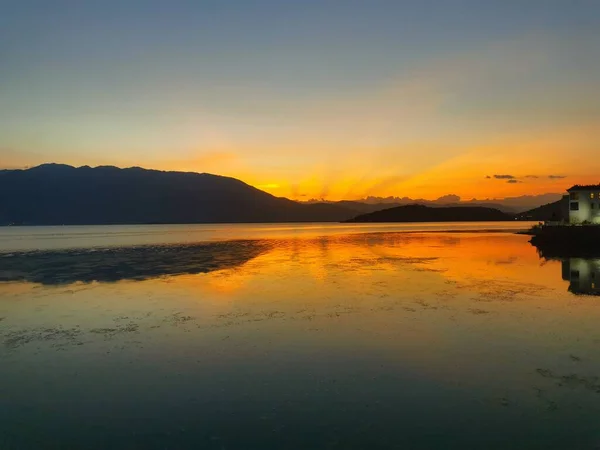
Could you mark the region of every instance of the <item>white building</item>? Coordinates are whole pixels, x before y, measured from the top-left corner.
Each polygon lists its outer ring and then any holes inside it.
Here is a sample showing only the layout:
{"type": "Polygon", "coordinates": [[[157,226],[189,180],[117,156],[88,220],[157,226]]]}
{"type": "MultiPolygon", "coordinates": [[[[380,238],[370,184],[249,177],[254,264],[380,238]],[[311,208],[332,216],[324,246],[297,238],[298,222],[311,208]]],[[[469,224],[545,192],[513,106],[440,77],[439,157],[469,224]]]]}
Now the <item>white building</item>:
{"type": "Polygon", "coordinates": [[[600,224],[600,185],[576,185],[567,190],[569,194],[569,223],[574,224],[589,223],[600,224]]]}

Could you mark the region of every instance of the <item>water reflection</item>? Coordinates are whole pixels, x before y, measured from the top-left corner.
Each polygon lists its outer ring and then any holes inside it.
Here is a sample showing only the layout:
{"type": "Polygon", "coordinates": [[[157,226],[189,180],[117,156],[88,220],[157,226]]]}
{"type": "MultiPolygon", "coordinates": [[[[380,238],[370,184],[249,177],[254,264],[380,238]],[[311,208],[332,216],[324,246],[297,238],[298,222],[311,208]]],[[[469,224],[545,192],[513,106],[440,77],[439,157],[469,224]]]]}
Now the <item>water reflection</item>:
{"type": "Polygon", "coordinates": [[[562,260],[562,278],[570,283],[568,289],[572,293],[580,295],[600,295],[600,258],[593,259],[589,258],[566,258],[562,260]]]}
{"type": "Polygon", "coordinates": [[[579,245],[573,245],[569,242],[561,241],[542,242],[530,241],[532,246],[535,248],[541,260],[546,262],[555,261],[561,261],[562,280],[569,282],[568,291],[576,295],[600,295],[600,255],[596,249],[592,246],[583,247],[579,245]]]}
{"type": "Polygon", "coordinates": [[[239,241],[187,246],[157,246],[110,250],[18,253],[0,259],[0,371],[0,448],[165,449],[309,449],[386,448],[486,450],[592,448],[600,442],[597,420],[600,409],[600,360],[598,356],[600,304],[595,297],[573,297],[561,276],[561,261],[541,259],[524,235],[477,233],[374,233],[357,235],[239,241]]]}
{"type": "MultiPolygon", "coordinates": [[[[467,233],[463,234],[441,233],[383,233],[325,236],[311,238],[239,240],[190,244],[149,245],[138,246],[15,252],[0,254],[0,282],[28,282],[46,285],[66,285],[79,282],[116,282],[126,280],[147,280],[159,277],[206,273],[237,268],[260,256],[261,262],[274,268],[279,264],[297,263],[312,279],[326,281],[340,269],[352,271],[356,275],[367,270],[380,270],[402,273],[409,264],[414,272],[437,272],[456,282],[467,280],[476,275],[482,279],[489,279],[478,289],[485,290],[484,286],[497,286],[502,278],[510,274],[514,284],[528,269],[522,265],[524,260],[535,261],[534,253],[521,242],[525,238],[500,234],[467,233]],[[460,263],[447,266],[447,259],[457,257],[455,247],[466,247],[470,258],[461,258],[460,263]],[[520,266],[516,272],[513,266],[520,266]]],[[[600,258],[580,257],[542,253],[538,248],[537,253],[542,261],[562,261],[562,280],[570,282],[568,290],[575,294],[600,294],[600,258]]],[[[230,277],[226,289],[230,293],[239,284],[230,277]]],[[[263,267],[263,272],[270,272],[269,267],[263,267]]]]}
{"type": "Polygon", "coordinates": [[[148,245],[139,246],[14,252],[0,254],[0,282],[28,282],[46,285],[66,285],[78,282],[115,282],[125,280],[146,280],[158,277],[205,273],[237,268],[260,256],[264,274],[270,273],[291,262],[298,264],[300,270],[308,270],[311,278],[326,279],[341,269],[357,274],[375,269],[400,273],[409,265],[416,271],[447,272],[460,277],[481,271],[481,263],[486,262],[485,273],[500,275],[507,271],[500,266],[513,264],[520,258],[534,255],[518,241],[501,234],[473,234],[455,235],[443,233],[366,233],[311,238],[239,240],[190,244],[148,245]],[[455,249],[468,243],[470,257],[451,267],[439,263],[446,257],[457,257],[455,249]]]}

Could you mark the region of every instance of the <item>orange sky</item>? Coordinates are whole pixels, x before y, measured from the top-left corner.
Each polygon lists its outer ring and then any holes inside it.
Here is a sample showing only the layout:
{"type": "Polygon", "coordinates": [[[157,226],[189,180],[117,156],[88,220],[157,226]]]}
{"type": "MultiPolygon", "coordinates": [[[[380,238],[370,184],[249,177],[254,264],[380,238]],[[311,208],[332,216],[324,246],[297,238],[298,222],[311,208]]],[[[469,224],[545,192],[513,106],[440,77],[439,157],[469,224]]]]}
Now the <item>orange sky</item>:
{"type": "Polygon", "coordinates": [[[600,83],[600,5],[590,2],[579,6],[534,0],[525,3],[468,1],[450,7],[448,2],[438,2],[436,8],[426,8],[422,2],[385,2],[378,9],[361,2],[335,5],[311,2],[283,7],[250,7],[244,2],[230,9],[215,6],[216,18],[209,20],[199,5],[172,9],[177,21],[147,5],[141,9],[120,8],[115,1],[86,5],[70,14],[50,19],[40,11],[15,4],[0,17],[0,49],[5,63],[0,86],[0,167],[11,168],[54,162],[76,165],[109,165],[205,172],[235,177],[275,195],[298,199],[356,199],[368,196],[391,196],[433,199],[448,194],[481,199],[565,191],[571,184],[600,182],[600,83]]]}

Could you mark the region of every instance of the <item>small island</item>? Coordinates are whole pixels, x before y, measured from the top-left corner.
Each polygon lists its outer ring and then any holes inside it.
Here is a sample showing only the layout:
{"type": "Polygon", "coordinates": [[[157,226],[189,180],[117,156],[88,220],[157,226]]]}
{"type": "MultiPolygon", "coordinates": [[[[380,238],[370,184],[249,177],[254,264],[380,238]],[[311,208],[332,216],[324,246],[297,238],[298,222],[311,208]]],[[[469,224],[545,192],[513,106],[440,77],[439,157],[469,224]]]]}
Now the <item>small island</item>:
{"type": "Polygon", "coordinates": [[[501,211],[494,208],[466,206],[442,207],[432,207],[416,204],[400,206],[360,215],[346,221],[350,223],[369,222],[449,222],[494,221],[504,221],[515,220],[515,216],[501,211]]]}

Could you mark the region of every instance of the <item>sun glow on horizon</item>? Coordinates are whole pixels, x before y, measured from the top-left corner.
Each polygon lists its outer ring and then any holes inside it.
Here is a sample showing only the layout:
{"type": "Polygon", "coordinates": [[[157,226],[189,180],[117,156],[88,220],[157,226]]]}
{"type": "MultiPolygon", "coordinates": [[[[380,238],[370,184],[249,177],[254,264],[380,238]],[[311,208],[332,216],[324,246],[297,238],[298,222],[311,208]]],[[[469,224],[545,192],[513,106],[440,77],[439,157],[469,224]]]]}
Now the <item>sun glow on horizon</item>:
{"type": "MultiPolygon", "coordinates": [[[[487,1],[450,7],[445,1],[429,11],[420,1],[391,2],[379,8],[358,2],[334,6],[318,2],[281,8],[214,5],[215,21],[205,14],[201,2],[173,8],[174,17],[159,14],[151,7],[119,8],[118,21],[108,28],[90,4],[50,22],[40,11],[15,2],[0,19],[0,42],[7,42],[5,60],[8,70],[0,87],[0,167],[32,166],[47,162],[194,171],[234,177],[275,195],[299,200],[316,199],[334,200],[389,196],[434,199],[451,193],[464,198],[499,198],[564,191],[569,184],[595,182],[600,169],[596,129],[600,129],[600,21],[600,5],[539,7],[535,2],[504,2],[493,9],[487,1]],[[286,24],[290,27],[266,27],[265,20],[286,24]],[[433,26],[430,18],[440,16],[445,26],[433,26]],[[172,33],[173,22],[180,24],[178,33],[172,33]],[[493,178],[502,174],[512,175],[510,179],[493,178]]],[[[109,13],[118,5],[110,0],[100,8],[109,13]]]]}

